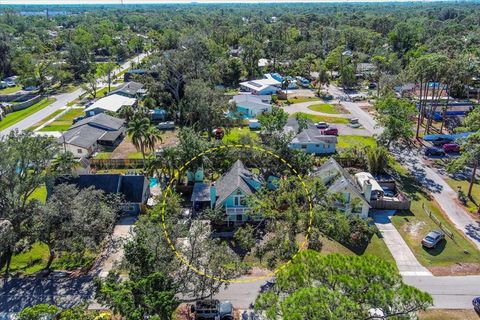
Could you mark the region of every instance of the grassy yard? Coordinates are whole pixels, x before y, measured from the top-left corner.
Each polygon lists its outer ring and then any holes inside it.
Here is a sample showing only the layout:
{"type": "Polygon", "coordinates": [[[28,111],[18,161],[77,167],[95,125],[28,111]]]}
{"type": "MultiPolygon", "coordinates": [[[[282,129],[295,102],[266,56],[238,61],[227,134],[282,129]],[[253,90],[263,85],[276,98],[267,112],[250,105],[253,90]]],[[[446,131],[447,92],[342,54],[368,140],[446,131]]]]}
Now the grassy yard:
{"type": "Polygon", "coordinates": [[[292,104],[307,102],[314,101],[320,101],[321,99],[317,97],[300,97],[298,98],[289,98],[288,101],[292,104]]]}
{"type": "Polygon", "coordinates": [[[7,128],[26,118],[32,114],[37,112],[41,110],[51,104],[56,100],[52,98],[46,98],[33,105],[28,108],[18,111],[7,114],[4,119],[0,121],[0,131],[7,128]]]}
{"type": "MultiPolygon", "coordinates": [[[[132,152],[128,153],[127,158],[128,159],[143,159],[142,154],[140,151],[134,151],[136,152],[132,152]]],[[[148,154],[145,155],[148,156],[148,154]]]]}
{"type": "MultiPolygon", "coordinates": [[[[468,198],[467,204],[468,210],[473,213],[475,213],[477,209],[477,206],[480,205],[480,185],[479,181],[477,181],[473,184],[472,195],[474,202],[473,202],[469,199],[468,198]],[[474,204],[476,203],[477,205],[474,204]]],[[[458,180],[450,178],[444,180],[451,186],[454,191],[457,191],[459,186],[460,186],[462,191],[466,194],[468,193],[469,183],[470,185],[469,181],[465,180],[458,180]]]]}
{"type": "Polygon", "coordinates": [[[73,123],[73,119],[77,117],[81,116],[85,113],[83,108],[72,108],[64,114],[54,121],[40,130],[41,131],[67,131],[73,123]]]}
{"type": "Polygon", "coordinates": [[[342,112],[339,112],[335,106],[330,104],[320,103],[322,104],[315,104],[308,107],[308,109],[312,110],[313,111],[331,114],[339,114],[342,112]]]}
{"type": "Polygon", "coordinates": [[[339,117],[332,117],[317,115],[308,114],[304,113],[308,119],[309,119],[313,122],[320,122],[335,123],[346,124],[350,122],[351,121],[347,118],[339,117]]]}
{"type": "Polygon", "coordinates": [[[348,148],[356,146],[357,147],[374,147],[376,144],[376,140],[372,137],[359,136],[349,135],[339,135],[338,137],[338,141],[337,148],[342,149],[348,148]]]}
{"type": "Polygon", "coordinates": [[[228,143],[239,143],[243,137],[251,137],[254,141],[258,140],[258,135],[256,132],[252,131],[247,127],[245,128],[232,128],[228,134],[227,132],[223,138],[223,142],[228,143]]]}
{"type": "Polygon", "coordinates": [[[395,162],[392,167],[399,173],[399,178],[402,190],[412,199],[410,210],[398,213],[392,217],[392,222],[405,240],[419,261],[433,272],[443,272],[449,268],[462,263],[479,264],[479,252],[474,245],[459,231],[458,231],[446,216],[442,212],[433,200],[429,198],[429,195],[424,193],[422,189],[418,184],[416,180],[407,174],[405,169],[395,162]],[[422,207],[422,203],[428,211],[433,213],[438,220],[450,231],[453,232],[455,241],[449,238],[449,237],[434,249],[430,250],[425,249],[421,244],[421,240],[430,230],[439,229],[439,227],[429,216],[422,207]]]}
{"type": "Polygon", "coordinates": [[[64,110],[56,110],[55,112],[46,117],[40,121],[36,123],[36,124],[29,128],[29,130],[33,130],[37,128],[43,124],[47,122],[55,117],[60,114],[64,110]]]}
{"type": "Polygon", "coordinates": [[[32,194],[29,199],[34,199],[38,200],[43,203],[47,202],[46,201],[47,195],[47,189],[45,185],[41,185],[43,186],[38,187],[32,194]]]}
{"type": "Polygon", "coordinates": [[[98,152],[95,156],[94,158],[97,159],[108,159],[110,158],[112,153],[110,152],[98,152]]]}
{"type": "Polygon", "coordinates": [[[22,87],[18,85],[14,87],[9,87],[2,89],[0,89],[0,94],[9,94],[14,93],[22,89],[22,87]]]}

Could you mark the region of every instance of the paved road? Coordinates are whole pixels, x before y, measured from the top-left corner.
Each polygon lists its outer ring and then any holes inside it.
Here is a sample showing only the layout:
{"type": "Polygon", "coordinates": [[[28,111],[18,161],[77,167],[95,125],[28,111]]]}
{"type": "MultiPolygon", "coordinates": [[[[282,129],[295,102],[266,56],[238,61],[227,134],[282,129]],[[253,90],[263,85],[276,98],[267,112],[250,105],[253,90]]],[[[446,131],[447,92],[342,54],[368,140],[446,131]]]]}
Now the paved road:
{"type": "MultiPolygon", "coordinates": [[[[57,110],[63,108],[70,102],[76,99],[82,95],[85,91],[82,89],[77,89],[76,91],[68,93],[64,93],[52,96],[56,101],[50,105],[20,121],[8,128],[0,131],[0,136],[8,135],[11,131],[16,130],[22,131],[27,129],[43,119],[48,116],[52,114],[57,110]]],[[[136,62],[140,61],[145,58],[149,54],[142,54],[127,61],[121,65],[113,72],[117,73],[129,68],[130,68],[132,62],[136,62]]],[[[105,77],[98,80],[100,88],[106,86],[106,79],[105,77]]]]}
{"type": "MultiPolygon", "coordinates": [[[[266,284],[267,280],[258,280],[258,281],[242,283],[230,283],[226,289],[222,288],[219,293],[213,297],[217,299],[231,301],[235,308],[242,309],[249,309],[249,306],[254,303],[256,298],[260,292],[262,286],[266,284]]],[[[240,279],[245,279],[248,277],[243,277],[240,279]]]]}
{"type": "Polygon", "coordinates": [[[402,276],[431,276],[432,274],[429,270],[422,266],[398,231],[392,223],[390,218],[395,214],[395,210],[383,210],[381,211],[373,212],[373,217],[375,224],[381,233],[384,241],[396,262],[399,271],[402,276]]]}
{"type": "Polygon", "coordinates": [[[423,276],[403,276],[404,280],[406,283],[431,294],[434,300],[434,308],[449,309],[472,309],[472,298],[476,296],[480,296],[480,276],[467,276],[455,277],[449,276],[445,277],[423,276]]]}

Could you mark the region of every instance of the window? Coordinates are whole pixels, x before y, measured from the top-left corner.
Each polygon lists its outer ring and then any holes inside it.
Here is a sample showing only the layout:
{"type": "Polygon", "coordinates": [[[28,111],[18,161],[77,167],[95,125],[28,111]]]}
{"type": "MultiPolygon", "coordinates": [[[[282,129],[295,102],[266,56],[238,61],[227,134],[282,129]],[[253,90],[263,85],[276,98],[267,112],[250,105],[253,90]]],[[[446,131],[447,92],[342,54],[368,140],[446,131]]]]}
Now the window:
{"type": "Polygon", "coordinates": [[[83,152],[82,149],[77,149],[77,153],[81,154],[83,152]]]}
{"type": "Polygon", "coordinates": [[[243,204],[243,197],[244,199],[243,195],[235,195],[234,198],[234,206],[239,206],[243,204]]]}
{"type": "Polygon", "coordinates": [[[237,214],[236,219],[238,221],[243,221],[243,215],[241,214],[237,214]]]}
{"type": "Polygon", "coordinates": [[[306,149],[307,147],[307,145],[301,145],[302,150],[303,149],[306,149]]]}

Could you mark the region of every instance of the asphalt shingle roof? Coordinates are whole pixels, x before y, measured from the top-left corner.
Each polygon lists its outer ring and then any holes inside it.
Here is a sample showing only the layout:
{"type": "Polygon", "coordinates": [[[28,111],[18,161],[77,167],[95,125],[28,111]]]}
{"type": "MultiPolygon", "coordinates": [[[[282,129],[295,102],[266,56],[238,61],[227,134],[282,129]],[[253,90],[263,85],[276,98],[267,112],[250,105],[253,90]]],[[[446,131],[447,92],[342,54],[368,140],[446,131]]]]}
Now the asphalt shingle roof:
{"type": "Polygon", "coordinates": [[[247,182],[249,179],[258,180],[254,174],[245,167],[241,160],[237,160],[232,167],[228,171],[217,180],[215,184],[216,190],[217,199],[216,203],[216,207],[220,207],[227,198],[229,196],[236,190],[239,189],[248,195],[253,193],[257,190],[247,182]]]}

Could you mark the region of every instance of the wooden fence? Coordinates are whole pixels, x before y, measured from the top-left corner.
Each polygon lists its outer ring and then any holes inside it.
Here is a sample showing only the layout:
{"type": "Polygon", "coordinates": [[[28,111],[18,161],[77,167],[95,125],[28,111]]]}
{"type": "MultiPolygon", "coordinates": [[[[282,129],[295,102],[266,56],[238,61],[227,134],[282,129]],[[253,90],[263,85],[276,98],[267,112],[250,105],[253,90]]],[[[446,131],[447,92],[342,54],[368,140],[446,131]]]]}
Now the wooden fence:
{"type": "Polygon", "coordinates": [[[90,167],[98,170],[119,169],[135,169],[143,167],[143,159],[90,159],[90,167]]]}
{"type": "Polygon", "coordinates": [[[442,223],[433,213],[426,209],[424,203],[422,203],[422,207],[427,214],[432,220],[433,222],[439,226],[441,230],[455,242],[454,236],[453,232],[452,232],[442,224],[442,223]]]}

